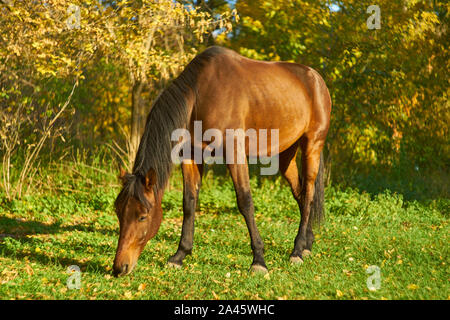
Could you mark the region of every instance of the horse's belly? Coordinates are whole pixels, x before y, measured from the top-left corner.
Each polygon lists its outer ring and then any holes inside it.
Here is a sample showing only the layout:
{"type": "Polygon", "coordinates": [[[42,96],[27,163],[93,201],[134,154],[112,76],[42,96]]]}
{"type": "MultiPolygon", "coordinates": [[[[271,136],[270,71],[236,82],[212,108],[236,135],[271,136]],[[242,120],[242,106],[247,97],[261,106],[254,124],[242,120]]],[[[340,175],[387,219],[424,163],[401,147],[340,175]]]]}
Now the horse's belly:
{"type": "MultiPolygon", "coordinates": [[[[222,132],[223,147],[225,148],[227,140],[231,142],[229,135],[240,129],[246,133],[245,144],[246,155],[274,155],[287,149],[299,139],[307,129],[310,119],[312,101],[304,85],[288,71],[274,64],[266,64],[252,63],[249,67],[226,74],[226,78],[219,81],[205,81],[206,85],[201,91],[202,101],[193,112],[191,119],[191,132],[193,128],[193,120],[198,120],[202,122],[203,133],[209,129],[216,129],[222,132]],[[267,136],[267,143],[263,140],[267,136]],[[251,69],[251,74],[247,73],[251,69]]],[[[209,144],[204,141],[203,147],[209,144]]]]}
{"type": "Polygon", "coordinates": [[[279,141],[272,147],[269,143],[270,153],[275,153],[284,151],[297,141],[307,129],[310,119],[311,101],[304,91],[288,86],[272,87],[273,95],[264,99],[256,99],[253,103],[249,100],[249,110],[245,120],[245,128],[254,128],[257,130],[266,130],[272,132],[279,141]]]}

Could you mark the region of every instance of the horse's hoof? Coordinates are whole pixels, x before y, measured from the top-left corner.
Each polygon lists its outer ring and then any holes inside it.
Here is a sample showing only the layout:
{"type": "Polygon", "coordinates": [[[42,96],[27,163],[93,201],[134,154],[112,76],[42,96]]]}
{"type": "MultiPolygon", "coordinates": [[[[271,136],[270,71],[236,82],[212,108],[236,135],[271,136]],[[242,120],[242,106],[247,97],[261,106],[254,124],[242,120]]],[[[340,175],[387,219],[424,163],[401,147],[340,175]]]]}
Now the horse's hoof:
{"type": "Polygon", "coordinates": [[[305,258],[309,256],[311,256],[312,252],[310,250],[306,249],[305,248],[302,252],[302,257],[305,258]]]}
{"type": "Polygon", "coordinates": [[[266,274],[268,273],[268,269],[266,267],[259,265],[252,265],[251,268],[251,272],[254,273],[262,274],[266,274]]]}
{"type": "Polygon", "coordinates": [[[181,269],[182,265],[172,262],[168,261],[170,262],[167,262],[167,266],[170,268],[181,269]]]}
{"type": "Polygon", "coordinates": [[[298,265],[303,263],[303,259],[301,257],[297,256],[292,256],[290,257],[290,261],[293,265],[294,264],[298,265]]]}

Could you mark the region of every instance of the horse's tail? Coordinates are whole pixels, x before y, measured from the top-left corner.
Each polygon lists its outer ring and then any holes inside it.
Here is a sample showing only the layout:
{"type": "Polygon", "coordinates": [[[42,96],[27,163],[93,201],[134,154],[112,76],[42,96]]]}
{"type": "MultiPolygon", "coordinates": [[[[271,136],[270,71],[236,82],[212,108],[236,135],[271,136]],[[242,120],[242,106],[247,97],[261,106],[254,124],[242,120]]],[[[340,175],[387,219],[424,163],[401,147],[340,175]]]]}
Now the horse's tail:
{"type": "Polygon", "coordinates": [[[320,227],[320,224],[324,217],[325,212],[324,211],[324,161],[323,150],[320,156],[320,164],[318,173],[315,182],[315,190],[313,200],[311,207],[310,216],[310,222],[314,225],[320,227]]]}

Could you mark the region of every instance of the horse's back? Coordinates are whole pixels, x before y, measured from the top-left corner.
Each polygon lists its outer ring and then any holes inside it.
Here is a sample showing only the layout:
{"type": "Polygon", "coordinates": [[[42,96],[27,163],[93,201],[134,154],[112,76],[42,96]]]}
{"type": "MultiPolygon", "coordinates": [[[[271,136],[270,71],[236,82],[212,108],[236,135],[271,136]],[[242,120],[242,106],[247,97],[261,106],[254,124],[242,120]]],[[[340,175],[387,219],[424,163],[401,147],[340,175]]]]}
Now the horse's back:
{"type": "Polygon", "coordinates": [[[219,47],[212,47],[201,53],[208,57],[209,62],[205,67],[199,82],[199,99],[197,112],[195,116],[197,120],[202,120],[204,124],[203,129],[216,128],[221,130],[230,129],[279,129],[280,151],[288,147],[313,127],[317,130],[318,126],[328,129],[329,115],[326,98],[328,91],[320,75],[311,68],[297,64],[282,62],[268,62],[255,60],[244,57],[231,50],[219,47]]]}

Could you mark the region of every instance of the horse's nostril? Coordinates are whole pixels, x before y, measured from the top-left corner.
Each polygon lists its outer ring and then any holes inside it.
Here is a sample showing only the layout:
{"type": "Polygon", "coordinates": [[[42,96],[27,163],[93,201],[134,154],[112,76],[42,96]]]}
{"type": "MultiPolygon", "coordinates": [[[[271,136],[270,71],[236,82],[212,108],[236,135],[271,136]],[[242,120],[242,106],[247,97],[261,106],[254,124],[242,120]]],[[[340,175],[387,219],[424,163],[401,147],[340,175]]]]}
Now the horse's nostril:
{"type": "Polygon", "coordinates": [[[119,267],[114,267],[113,270],[113,275],[117,277],[126,274],[128,271],[129,265],[127,264],[125,264],[119,267]]]}
{"type": "Polygon", "coordinates": [[[113,270],[113,274],[116,278],[117,277],[121,274],[121,270],[114,268],[113,270]]]}

